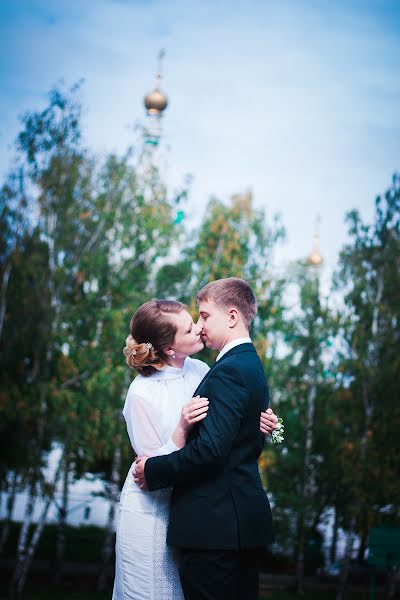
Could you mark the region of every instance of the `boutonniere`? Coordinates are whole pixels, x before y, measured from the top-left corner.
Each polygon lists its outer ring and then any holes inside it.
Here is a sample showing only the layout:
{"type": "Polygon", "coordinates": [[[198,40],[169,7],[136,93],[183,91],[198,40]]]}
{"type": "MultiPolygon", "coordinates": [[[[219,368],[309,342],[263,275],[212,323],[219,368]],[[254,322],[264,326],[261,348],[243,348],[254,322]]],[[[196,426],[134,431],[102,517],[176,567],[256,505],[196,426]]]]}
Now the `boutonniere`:
{"type": "Polygon", "coordinates": [[[278,422],[276,427],[272,433],[267,437],[268,441],[275,444],[280,443],[284,440],[284,427],[283,420],[282,418],[278,418],[278,422]]]}

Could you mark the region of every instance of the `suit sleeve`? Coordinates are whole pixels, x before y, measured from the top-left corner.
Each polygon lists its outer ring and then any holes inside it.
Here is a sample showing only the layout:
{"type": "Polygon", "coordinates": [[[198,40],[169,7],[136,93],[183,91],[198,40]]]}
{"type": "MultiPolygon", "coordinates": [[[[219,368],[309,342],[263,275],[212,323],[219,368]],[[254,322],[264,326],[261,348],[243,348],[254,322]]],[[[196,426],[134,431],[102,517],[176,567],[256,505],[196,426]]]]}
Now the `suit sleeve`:
{"type": "Polygon", "coordinates": [[[166,456],[154,457],[147,460],[145,466],[145,478],[150,491],[170,486],[187,480],[206,475],[210,476],[213,470],[218,470],[228,456],[241,425],[242,420],[247,411],[248,399],[248,392],[241,382],[237,373],[234,369],[222,365],[216,373],[211,375],[207,383],[207,392],[210,402],[207,416],[200,424],[197,437],[191,441],[183,448],[166,456]]]}

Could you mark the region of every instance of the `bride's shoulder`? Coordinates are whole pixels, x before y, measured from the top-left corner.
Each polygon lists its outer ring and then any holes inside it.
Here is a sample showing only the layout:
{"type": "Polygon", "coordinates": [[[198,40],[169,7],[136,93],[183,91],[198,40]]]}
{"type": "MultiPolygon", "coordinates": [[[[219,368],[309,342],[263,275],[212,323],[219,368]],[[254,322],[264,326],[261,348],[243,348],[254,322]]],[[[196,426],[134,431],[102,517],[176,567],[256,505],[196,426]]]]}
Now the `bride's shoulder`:
{"type": "Polygon", "coordinates": [[[144,404],[151,395],[151,390],[149,390],[148,380],[149,379],[139,374],[135,378],[131,383],[128,389],[124,405],[123,414],[124,414],[134,406],[138,406],[144,404]]]}
{"type": "Polygon", "coordinates": [[[163,389],[161,384],[162,384],[164,378],[162,375],[162,373],[157,371],[157,372],[149,376],[144,376],[140,374],[136,375],[135,379],[131,383],[127,393],[127,398],[131,397],[140,396],[144,398],[153,396],[158,394],[160,389],[163,389]]]}
{"type": "Polygon", "coordinates": [[[149,377],[145,377],[139,373],[131,383],[129,387],[127,395],[143,395],[149,387],[149,377]]]}
{"type": "Polygon", "coordinates": [[[202,376],[202,377],[208,372],[210,367],[203,361],[189,357],[188,357],[185,362],[185,366],[187,361],[187,366],[190,370],[195,372],[202,376]]]}

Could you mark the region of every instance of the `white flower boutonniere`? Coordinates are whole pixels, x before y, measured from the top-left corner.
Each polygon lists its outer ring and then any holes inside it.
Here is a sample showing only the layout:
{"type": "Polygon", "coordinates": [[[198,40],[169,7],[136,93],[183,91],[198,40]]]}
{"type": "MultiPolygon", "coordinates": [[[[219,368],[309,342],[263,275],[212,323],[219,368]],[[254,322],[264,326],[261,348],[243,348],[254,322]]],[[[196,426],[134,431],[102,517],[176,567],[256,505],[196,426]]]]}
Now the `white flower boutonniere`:
{"type": "Polygon", "coordinates": [[[272,433],[268,437],[268,441],[275,444],[280,443],[284,440],[284,428],[283,419],[278,417],[278,421],[277,426],[272,433]]]}

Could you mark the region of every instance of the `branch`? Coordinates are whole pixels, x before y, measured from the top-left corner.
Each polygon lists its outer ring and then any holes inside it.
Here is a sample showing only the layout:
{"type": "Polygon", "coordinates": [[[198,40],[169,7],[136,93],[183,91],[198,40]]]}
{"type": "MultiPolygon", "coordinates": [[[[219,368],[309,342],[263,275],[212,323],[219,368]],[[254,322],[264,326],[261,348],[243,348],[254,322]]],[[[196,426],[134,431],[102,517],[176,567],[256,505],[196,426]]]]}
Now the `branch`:
{"type": "Polygon", "coordinates": [[[60,388],[63,389],[67,388],[84,380],[89,378],[92,375],[93,371],[86,371],[84,372],[67,380],[63,382],[60,388]]]}

